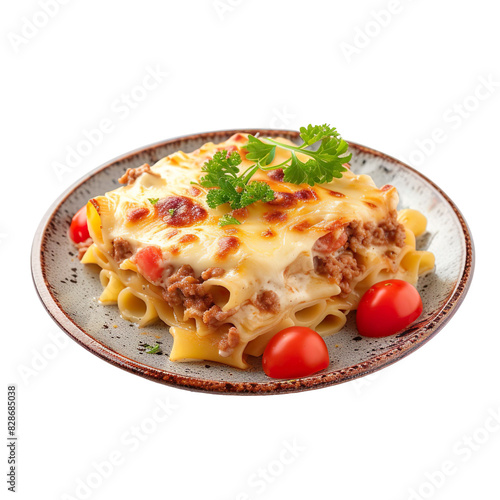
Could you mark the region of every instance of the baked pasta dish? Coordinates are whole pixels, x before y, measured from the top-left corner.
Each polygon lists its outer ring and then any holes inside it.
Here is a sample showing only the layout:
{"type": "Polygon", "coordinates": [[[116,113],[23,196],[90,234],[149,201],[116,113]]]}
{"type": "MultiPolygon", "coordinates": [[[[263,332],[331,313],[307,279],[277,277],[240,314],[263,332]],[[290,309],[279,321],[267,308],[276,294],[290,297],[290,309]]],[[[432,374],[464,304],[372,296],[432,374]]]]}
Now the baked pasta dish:
{"type": "Polygon", "coordinates": [[[146,164],[127,170],[119,180],[123,186],[89,201],[86,209],[90,239],[82,250],[82,263],[99,265],[103,290],[99,301],[104,305],[116,304],[122,317],[143,327],[159,320],[167,325],[173,338],[171,361],[209,360],[245,369],[247,356],[260,356],[271,338],[278,332],[290,326],[310,327],[324,337],[338,332],[345,325],[347,313],[356,309],[361,297],[375,283],[394,278],[415,284],[421,274],[434,268],[434,257],[430,252],[416,250],[415,237],[425,231],[427,219],[415,209],[398,210],[398,192],[392,185],[377,187],[369,176],[350,171],[345,144],[332,129],[331,136],[322,139],[321,148],[337,160],[334,178],[311,173],[322,161],[306,154],[311,140],[305,140],[304,150],[286,139],[258,138],[239,132],[220,144],[207,143],[193,152],[175,152],[152,165],[146,164]],[[307,168],[309,173],[290,182],[293,173],[307,168]]]}

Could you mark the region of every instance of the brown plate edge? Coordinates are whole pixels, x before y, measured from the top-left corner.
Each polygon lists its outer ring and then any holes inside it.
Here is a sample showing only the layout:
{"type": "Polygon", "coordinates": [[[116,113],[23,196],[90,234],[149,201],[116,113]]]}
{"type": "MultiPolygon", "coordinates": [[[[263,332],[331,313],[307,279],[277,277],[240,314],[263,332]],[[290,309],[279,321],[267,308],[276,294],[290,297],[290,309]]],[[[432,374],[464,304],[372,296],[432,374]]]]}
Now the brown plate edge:
{"type": "Polygon", "coordinates": [[[65,312],[50,291],[50,284],[46,281],[41,253],[43,249],[45,232],[54,215],[70,195],[82,184],[99,172],[118,162],[145,151],[153,151],[158,148],[181,141],[202,139],[211,140],[218,136],[224,137],[240,132],[275,136],[282,134],[296,139],[299,135],[297,131],[274,129],[237,129],[207,132],[178,137],[139,148],[116,158],[96,168],[75,182],[52,204],[43,217],[34,237],[31,255],[32,277],[39,297],[47,312],[63,331],[85,348],[99,357],[120,368],[159,383],[199,392],[240,395],[258,394],[263,395],[299,392],[343,383],[375,372],[403,358],[423,345],[441,330],[451,318],[464,299],[469,289],[474,270],[475,259],[474,246],[470,230],[463,216],[452,200],[432,181],[410,166],[384,153],[353,142],[348,142],[351,147],[362,153],[367,153],[404,167],[425,180],[445,199],[456,215],[462,228],[466,249],[465,260],[463,272],[453,291],[438,312],[423,325],[417,328],[404,342],[375,358],[331,373],[320,373],[300,379],[263,382],[224,382],[212,380],[203,380],[171,373],[142,364],[115,352],[94,339],[76,324],[65,312]]]}

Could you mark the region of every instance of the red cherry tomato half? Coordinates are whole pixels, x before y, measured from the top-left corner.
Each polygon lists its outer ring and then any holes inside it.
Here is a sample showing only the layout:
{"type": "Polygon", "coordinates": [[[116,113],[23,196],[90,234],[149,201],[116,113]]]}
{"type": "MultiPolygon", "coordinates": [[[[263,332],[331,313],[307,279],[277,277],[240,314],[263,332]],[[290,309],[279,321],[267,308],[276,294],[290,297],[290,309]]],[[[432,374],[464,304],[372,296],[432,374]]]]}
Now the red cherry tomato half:
{"type": "Polygon", "coordinates": [[[155,282],[161,279],[164,270],[162,253],[161,249],[155,246],[150,246],[139,249],[134,257],[134,260],[141,274],[146,277],[150,281],[155,282]]]}
{"type": "Polygon", "coordinates": [[[313,374],[326,368],[329,364],[329,359],[328,350],[324,340],[317,332],[309,328],[296,326],[283,329],[273,337],[267,345],[263,354],[262,363],[264,371],[269,377],[276,378],[295,378],[307,376],[313,374]]]}
{"type": "Polygon", "coordinates": [[[374,284],[362,297],[357,310],[356,321],[360,335],[370,337],[382,337],[392,335],[404,329],[413,322],[421,315],[423,308],[421,297],[415,287],[403,280],[391,279],[374,284]]]}
{"type": "Polygon", "coordinates": [[[87,223],[87,219],[86,206],[84,206],[75,214],[72,220],[69,230],[69,236],[71,240],[75,243],[80,243],[86,241],[90,237],[87,223]]]}

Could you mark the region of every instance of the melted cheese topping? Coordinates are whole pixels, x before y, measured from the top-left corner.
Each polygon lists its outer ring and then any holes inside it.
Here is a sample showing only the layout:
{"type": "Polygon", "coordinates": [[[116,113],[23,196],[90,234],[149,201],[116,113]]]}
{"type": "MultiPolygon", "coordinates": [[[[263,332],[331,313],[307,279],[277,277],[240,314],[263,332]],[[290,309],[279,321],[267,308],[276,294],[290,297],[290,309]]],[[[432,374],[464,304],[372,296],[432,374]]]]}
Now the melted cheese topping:
{"type": "MultiPolygon", "coordinates": [[[[219,145],[209,143],[189,154],[178,152],[160,160],[150,169],[159,176],[145,173],[133,183],[110,192],[96,199],[100,207],[104,242],[108,244],[116,237],[123,237],[131,243],[134,249],[154,245],[162,249],[165,260],[175,267],[190,264],[197,275],[209,267],[221,267],[228,271],[223,280],[243,281],[246,285],[249,280],[263,283],[270,282],[283,289],[283,270],[296,261],[301,254],[310,256],[312,247],[318,238],[329,232],[329,223],[340,220],[346,222],[356,220],[380,222],[398,203],[398,195],[394,188],[384,191],[377,188],[369,176],[355,174],[348,170],[330,184],[313,187],[273,181],[263,171],[258,171],[252,179],[266,181],[275,192],[294,193],[305,189],[314,191],[318,200],[300,201],[294,206],[286,208],[261,202],[248,206],[248,216],[241,225],[218,226],[219,218],[230,210],[226,204],[211,210],[205,201],[207,189],[192,185],[204,175],[200,167],[218,151],[233,146],[240,147],[248,141],[242,133],[219,145]],[[149,199],[164,198],[169,196],[183,196],[202,206],[209,214],[205,220],[187,227],[171,226],[156,215],[149,199]],[[240,244],[236,250],[223,255],[220,248],[221,238],[235,236],[240,244]],[[127,212],[137,208],[150,209],[150,215],[133,223],[127,219],[127,212]],[[197,197],[192,194],[197,188],[201,192],[197,197]]],[[[281,163],[289,156],[288,152],[278,148],[272,165],[281,163]]],[[[243,159],[239,170],[244,170],[253,163],[243,159]]],[[[293,144],[284,138],[282,142],[293,144]]]]}

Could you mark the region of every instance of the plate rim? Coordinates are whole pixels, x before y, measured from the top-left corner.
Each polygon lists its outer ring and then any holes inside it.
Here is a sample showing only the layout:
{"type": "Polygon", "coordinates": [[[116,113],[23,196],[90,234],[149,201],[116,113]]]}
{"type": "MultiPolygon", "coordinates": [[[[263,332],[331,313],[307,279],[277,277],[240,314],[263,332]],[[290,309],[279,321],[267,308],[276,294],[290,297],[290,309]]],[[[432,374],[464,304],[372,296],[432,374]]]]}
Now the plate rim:
{"type": "Polygon", "coordinates": [[[421,178],[442,196],[457,218],[460,225],[465,246],[465,260],[459,280],[436,314],[425,321],[424,326],[413,325],[406,333],[404,342],[377,356],[345,368],[327,373],[320,372],[311,376],[292,380],[272,380],[264,382],[234,382],[211,380],[177,374],[143,364],[113,350],[93,338],[67,314],[54,295],[50,292],[51,285],[46,279],[42,254],[44,247],[45,234],[59,208],[78,188],[92,177],[118,162],[126,160],[133,156],[178,142],[203,139],[212,140],[218,136],[229,136],[236,133],[246,133],[276,136],[280,134],[295,138],[299,137],[299,131],[283,129],[255,128],[219,130],[190,134],[156,142],[130,151],[114,158],[95,168],[71,184],[50,206],[41,219],[34,236],[31,252],[31,272],[36,291],[44,307],[50,316],[63,331],[84,348],[113,365],[147,379],[163,384],[193,391],[222,394],[245,395],[255,394],[259,395],[282,394],[317,389],[346,382],[372,373],[388,366],[402,359],[429,341],[446,325],[463,301],[470,287],[475,268],[475,251],[471,231],[462,213],[448,195],[431,180],[414,168],[391,156],[355,142],[347,141],[350,147],[360,153],[366,153],[396,164],[421,178]]]}

